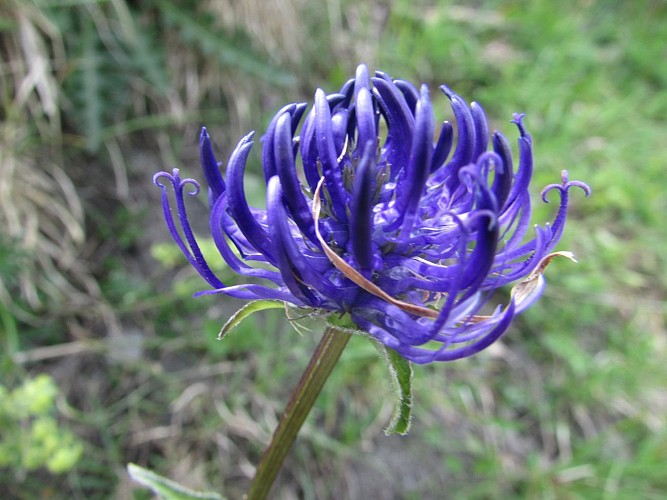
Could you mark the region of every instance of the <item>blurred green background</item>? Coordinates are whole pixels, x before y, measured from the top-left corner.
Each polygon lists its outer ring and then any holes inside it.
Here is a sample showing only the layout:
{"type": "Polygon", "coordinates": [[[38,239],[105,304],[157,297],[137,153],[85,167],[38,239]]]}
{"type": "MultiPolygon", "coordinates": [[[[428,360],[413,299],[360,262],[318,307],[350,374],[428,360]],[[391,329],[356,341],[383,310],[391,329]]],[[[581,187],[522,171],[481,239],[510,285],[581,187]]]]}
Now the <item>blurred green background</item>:
{"type": "MultiPolygon", "coordinates": [[[[214,340],[222,323],[242,303],[220,297],[190,298],[204,286],[169,241],[151,174],[177,166],[188,176],[199,177],[197,138],[200,125],[207,124],[223,161],[247,130],[261,131],[283,103],[310,100],[317,86],[333,93],[362,62],[400,78],[429,83],[439,118],[452,117],[445,98],[435,90],[442,82],[485,107],[493,125],[514,139],[511,112],[525,112],[535,145],[535,222],[543,223],[553,216],[553,206],[538,202],[540,188],[559,179],[562,168],[593,187],[590,200],[573,191],[570,222],[559,249],[574,251],[581,263],[555,262],[547,272],[548,288],[541,302],[518,319],[503,341],[473,359],[416,369],[413,431],[406,437],[386,437],[382,432],[393,410],[388,379],[371,343],[354,337],[307,422],[274,488],[275,498],[559,498],[663,498],[667,489],[667,376],[665,318],[667,311],[667,224],[667,3],[659,0],[473,1],[243,0],[4,0],[0,5],[0,481],[7,498],[149,498],[147,491],[134,489],[124,469],[132,461],[195,488],[222,491],[230,498],[240,498],[291,390],[319,338],[320,330],[296,332],[281,313],[257,314],[221,343],[214,340]]],[[[264,196],[257,152],[253,153],[246,183],[258,203],[264,196]]],[[[199,229],[205,234],[206,214],[202,200],[190,204],[199,229]]]]}

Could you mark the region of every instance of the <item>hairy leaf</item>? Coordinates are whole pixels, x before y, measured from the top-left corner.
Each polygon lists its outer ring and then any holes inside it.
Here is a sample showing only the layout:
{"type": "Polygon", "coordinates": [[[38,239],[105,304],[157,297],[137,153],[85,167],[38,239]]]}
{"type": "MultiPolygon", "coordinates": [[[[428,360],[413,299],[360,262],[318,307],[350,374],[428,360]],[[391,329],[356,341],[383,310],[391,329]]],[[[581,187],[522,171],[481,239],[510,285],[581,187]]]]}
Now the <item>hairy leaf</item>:
{"type": "Polygon", "coordinates": [[[413,373],[412,364],[395,351],[381,344],[376,342],[376,345],[381,355],[387,363],[387,366],[395,394],[395,406],[393,415],[388,427],[385,430],[385,434],[390,435],[395,434],[404,435],[408,433],[411,425],[412,415],[412,404],[413,400],[412,391],[412,387],[413,373]]]}

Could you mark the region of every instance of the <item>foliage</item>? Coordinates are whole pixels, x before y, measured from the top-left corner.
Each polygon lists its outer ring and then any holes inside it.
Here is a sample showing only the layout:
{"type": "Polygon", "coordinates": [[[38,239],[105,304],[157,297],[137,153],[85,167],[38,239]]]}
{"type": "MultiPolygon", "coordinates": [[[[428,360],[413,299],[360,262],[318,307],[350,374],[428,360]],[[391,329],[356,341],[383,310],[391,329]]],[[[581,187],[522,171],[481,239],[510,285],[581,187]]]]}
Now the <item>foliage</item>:
{"type": "Polygon", "coordinates": [[[271,63],[267,56],[247,49],[251,42],[241,31],[231,34],[215,25],[212,17],[199,2],[182,2],[178,5],[167,0],[131,4],[124,1],[59,3],[55,2],[44,3],[41,12],[63,37],[63,56],[68,62],[68,68],[55,68],[61,73],[63,94],[61,100],[68,124],[83,137],[85,149],[89,152],[98,152],[106,140],[113,138],[113,126],[128,119],[138,105],[146,107],[149,113],[165,105],[175,89],[173,78],[166,70],[167,49],[183,51],[183,57],[196,59],[211,58],[222,65],[222,70],[240,71],[274,84],[288,84],[293,80],[288,71],[271,63]],[[159,41],[170,38],[171,33],[180,35],[171,46],[159,41]]]}
{"type": "Polygon", "coordinates": [[[34,378],[25,380],[21,385],[12,390],[0,385],[0,422],[3,432],[0,442],[0,467],[11,467],[20,475],[24,476],[29,471],[44,467],[53,474],[62,474],[72,469],[81,457],[83,449],[82,443],[71,432],[60,427],[53,415],[55,411],[55,399],[59,391],[52,378],[47,375],[40,375],[34,378]]]}

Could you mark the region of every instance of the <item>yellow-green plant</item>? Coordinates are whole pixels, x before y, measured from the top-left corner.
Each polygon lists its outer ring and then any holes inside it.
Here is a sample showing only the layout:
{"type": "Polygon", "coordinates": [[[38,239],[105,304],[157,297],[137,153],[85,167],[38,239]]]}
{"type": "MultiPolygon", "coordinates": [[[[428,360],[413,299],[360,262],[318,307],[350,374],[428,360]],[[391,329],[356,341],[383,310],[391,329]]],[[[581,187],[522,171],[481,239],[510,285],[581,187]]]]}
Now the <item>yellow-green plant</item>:
{"type": "Polygon", "coordinates": [[[83,451],[83,445],[72,432],[61,427],[55,415],[55,403],[58,392],[58,387],[50,376],[43,374],[27,380],[13,390],[0,385],[0,425],[3,431],[0,437],[0,467],[15,468],[21,476],[29,471],[44,467],[53,474],[59,474],[69,471],[76,465],[83,451]]]}

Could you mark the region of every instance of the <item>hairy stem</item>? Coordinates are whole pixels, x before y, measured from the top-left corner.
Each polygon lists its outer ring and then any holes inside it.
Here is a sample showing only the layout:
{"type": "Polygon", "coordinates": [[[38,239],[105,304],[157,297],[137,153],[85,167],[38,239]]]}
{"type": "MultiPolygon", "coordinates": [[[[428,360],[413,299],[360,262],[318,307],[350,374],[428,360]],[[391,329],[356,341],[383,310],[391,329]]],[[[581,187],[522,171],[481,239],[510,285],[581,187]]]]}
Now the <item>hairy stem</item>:
{"type": "Polygon", "coordinates": [[[262,500],[266,498],[287,454],[321,390],[337,362],[351,335],[344,331],[328,326],[299,382],[292,394],[279,424],[268,447],[261,458],[247,496],[247,500],[262,500]]]}

